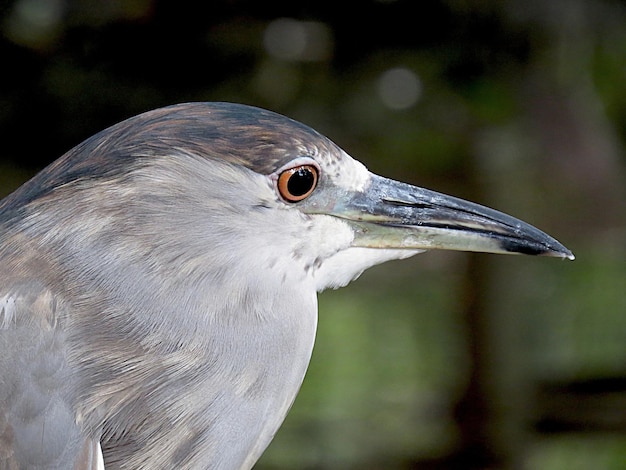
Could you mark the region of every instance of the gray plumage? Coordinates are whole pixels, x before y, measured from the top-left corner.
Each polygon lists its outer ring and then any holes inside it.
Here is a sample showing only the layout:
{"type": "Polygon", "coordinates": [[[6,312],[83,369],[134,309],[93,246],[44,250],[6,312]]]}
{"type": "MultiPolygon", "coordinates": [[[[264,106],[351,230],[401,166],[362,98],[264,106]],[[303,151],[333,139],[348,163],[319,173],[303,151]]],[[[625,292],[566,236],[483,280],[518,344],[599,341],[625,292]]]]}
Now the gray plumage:
{"type": "Polygon", "coordinates": [[[227,469],[250,468],[268,445],[288,411],[303,380],[313,346],[317,319],[317,291],[346,284],[369,266],[431,248],[543,254],[572,258],[571,253],[554,239],[515,219],[470,203],[376,177],[322,135],[287,118],[255,108],[223,103],[192,103],[160,109],[132,118],[93,136],[45,169],[0,203],[0,469],[95,468],[100,444],[107,469],[204,468],[227,469]],[[282,171],[297,164],[316,167],[320,178],[311,196],[297,203],[285,200],[276,186],[282,171]],[[387,206],[382,212],[362,200],[371,191],[387,206]],[[410,191],[412,195],[400,201],[395,191],[410,191]]]}

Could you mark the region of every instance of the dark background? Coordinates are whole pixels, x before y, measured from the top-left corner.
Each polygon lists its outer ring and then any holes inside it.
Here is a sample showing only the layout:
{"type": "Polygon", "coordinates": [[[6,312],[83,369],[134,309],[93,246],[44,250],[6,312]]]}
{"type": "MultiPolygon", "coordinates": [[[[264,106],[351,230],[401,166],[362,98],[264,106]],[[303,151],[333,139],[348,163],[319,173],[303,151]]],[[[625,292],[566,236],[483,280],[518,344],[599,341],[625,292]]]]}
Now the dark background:
{"type": "Polygon", "coordinates": [[[0,193],[5,194],[89,135],[139,112],[177,102],[206,100],[246,102],[287,114],[325,133],[374,172],[478,201],[527,220],[554,235],[575,252],[577,261],[435,252],[373,269],[346,289],[321,295],[318,341],[308,377],[288,419],[257,467],[264,469],[408,469],[621,469],[626,468],[626,217],[625,205],[626,77],[626,4],[615,0],[532,0],[303,2],[110,0],[5,0],[0,3],[0,137],[0,193]]]}

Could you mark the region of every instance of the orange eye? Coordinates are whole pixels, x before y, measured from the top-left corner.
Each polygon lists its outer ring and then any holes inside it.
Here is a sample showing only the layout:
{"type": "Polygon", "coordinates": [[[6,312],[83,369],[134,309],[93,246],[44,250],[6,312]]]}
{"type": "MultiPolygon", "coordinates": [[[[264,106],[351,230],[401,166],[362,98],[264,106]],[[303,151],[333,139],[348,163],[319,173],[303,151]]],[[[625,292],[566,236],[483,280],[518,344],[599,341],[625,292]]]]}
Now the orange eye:
{"type": "Polygon", "coordinates": [[[277,185],[281,196],[288,202],[297,202],[302,200],[309,196],[316,187],[318,179],[318,171],[316,167],[312,165],[303,165],[286,170],[279,175],[277,185]]]}

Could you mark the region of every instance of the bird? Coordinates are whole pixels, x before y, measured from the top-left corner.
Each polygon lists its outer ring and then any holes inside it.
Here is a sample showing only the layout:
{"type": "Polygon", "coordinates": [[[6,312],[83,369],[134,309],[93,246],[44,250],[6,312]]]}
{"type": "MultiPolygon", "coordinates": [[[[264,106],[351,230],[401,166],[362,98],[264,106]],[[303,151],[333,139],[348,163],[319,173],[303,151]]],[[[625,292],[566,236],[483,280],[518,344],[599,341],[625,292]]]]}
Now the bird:
{"type": "Polygon", "coordinates": [[[0,469],[250,469],[279,429],[301,386],[312,353],[317,325],[317,292],[344,286],[371,266],[434,249],[537,255],[574,259],[572,252],[546,233],[504,213],[457,198],[373,174],[324,135],[288,117],[248,105],[220,102],[195,102],[168,106],[135,116],[95,134],[59,158],[0,202],[0,469]]]}

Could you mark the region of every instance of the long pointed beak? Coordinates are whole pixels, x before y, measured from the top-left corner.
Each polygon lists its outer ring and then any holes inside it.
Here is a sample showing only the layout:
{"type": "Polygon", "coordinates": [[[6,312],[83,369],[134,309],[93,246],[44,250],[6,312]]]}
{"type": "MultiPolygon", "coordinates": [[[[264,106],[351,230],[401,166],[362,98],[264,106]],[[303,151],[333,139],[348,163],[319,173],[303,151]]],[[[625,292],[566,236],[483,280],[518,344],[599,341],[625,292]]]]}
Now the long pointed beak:
{"type": "Polygon", "coordinates": [[[436,249],[484,252],[494,253],[540,255],[574,259],[573,253],[556,240],[538,229],[520,220],[495,210],[457,198],[378,176],[372,175],[371,184],[362,192],[352,193],[348,198],[336,200],[330,214],[347,220],[355,230],[354,246],[378,248],[436,249]]]}

